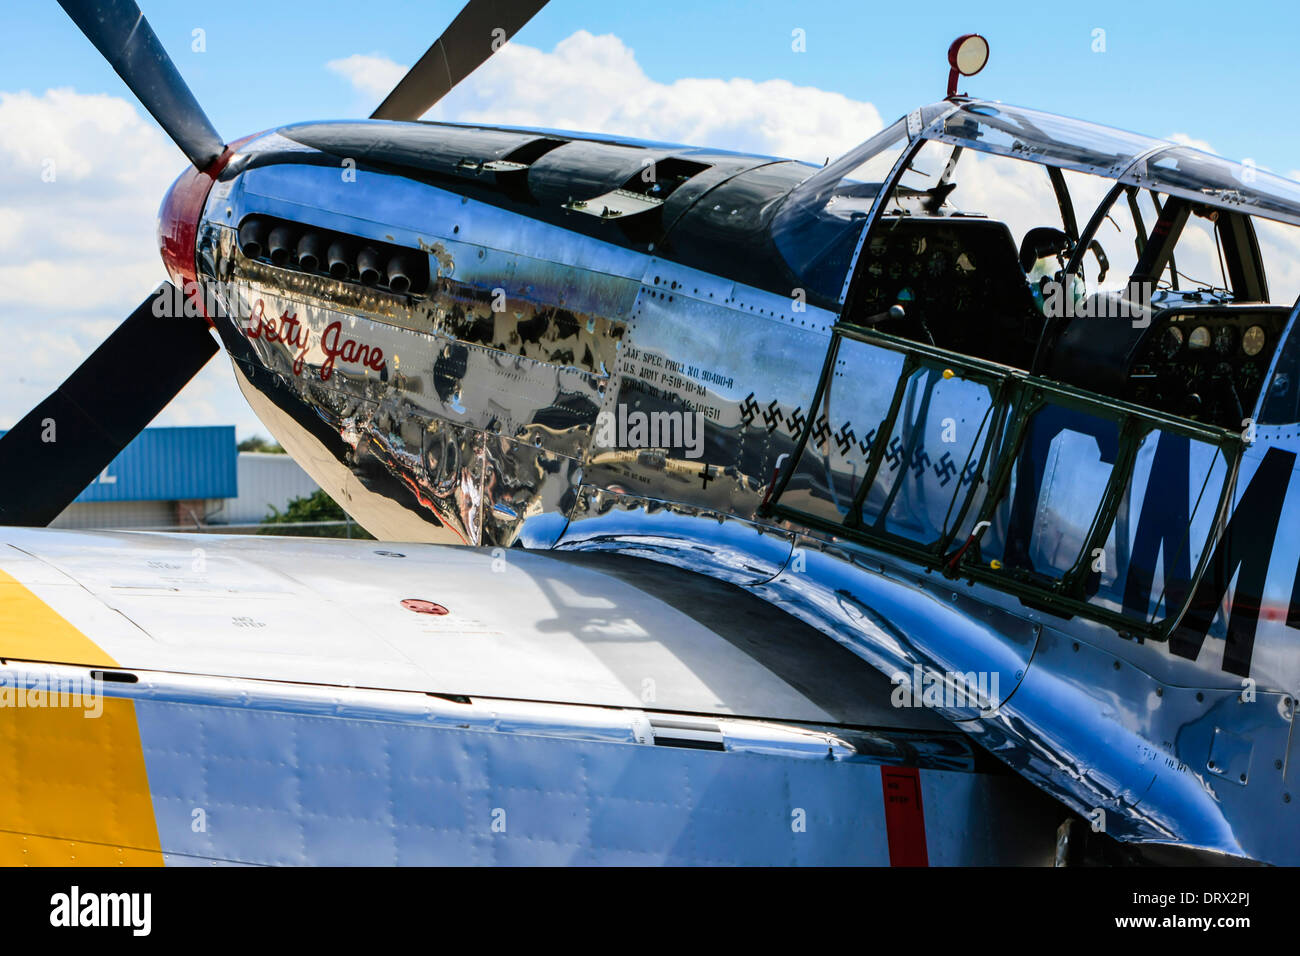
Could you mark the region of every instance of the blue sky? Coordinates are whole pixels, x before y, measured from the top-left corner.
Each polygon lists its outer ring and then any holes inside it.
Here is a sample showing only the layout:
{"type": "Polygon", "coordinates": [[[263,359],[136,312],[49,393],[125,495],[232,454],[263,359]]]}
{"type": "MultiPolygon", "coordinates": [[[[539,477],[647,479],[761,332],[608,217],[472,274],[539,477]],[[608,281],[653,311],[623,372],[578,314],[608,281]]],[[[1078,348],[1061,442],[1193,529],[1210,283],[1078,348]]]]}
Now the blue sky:
{"type": "MultiPolygon", "coordinates": [[[[995,12],[944,0],[915,4],[866,0],[662,0],[652,5],[616,0],[553,0],[506,49],[430,114],[430,118],[584,129],[821,161],[854,146],[886,122],[945,93],[947,44],[960,32],[982,31],[993,49],[989,68],[962,84],[966,92],[1163,136],[1186,135],[1226,155],[1294,176],[1300,168],[1300,134],[1289,121],[1292,45],[1300,34],[1300,5],[1205,3],[1005,4],[995,12]],[[791,50],[796,28],[806,36],[806,53],[791,50]],[[1104,52],[1095,52],[1097,30],[1104,31],[1104,52]]],[[[0,328],[12,353],[25,356],[15,374],[0,378],[0,428],[7,427],[54,387],[164,277],[153,234],[158,201],[184,161],[53,0],[9,0],[0,45],[0,328]],[[57,182],[41,178],[51,161],[58,168],[57,182]]],[[[291,121],[365,116],[461,8],[448,0],[225,0],[218,4],[144,0],[142,7],[219,131],[229,140],[291,121]],[[204,52],[191,49],[195,29],[204,31],[204,52]]],[[[158,424],[235,424],[241,437],[264,430],[238,395],[226,361],[218,359],[164,412],[158,424]]]]}
{"type": "MultiPolygon", "coordinates": [[[[886,120],[943,95],[946,44],[958,33],[976,29],[989,37],[993,55],[987,71],[966,84],[970,92],[1160,135],[1181,132],[1209,142],[1223,155],[1251,158],[1278,171],[1300,168],[1300,131],[1287,121],[1295,42],[1300,36],[1300,5],[1292,3],[1118,2],[1003,4],[991,12],[974,3],[754,0],[661,0],[653,5],[605,0],[553,0],[521,33],[520,42],[548,49],[578,29],[619,35],[651,78],[665,83],[684,76],[781,78],[874,103],[886,120]],[[809,51],[797,55],[790,50],[790,31],[806,30],[809,51]],[[1093,53],[1093,29],[1106,30],[1106,53],[1093,53]]],[[[458,2],[369,0],[361,4],[311,0],[225,0],[217,5],[145,0],[142,7],[218,127],[229,138],[286,121],[358,115],[370,104],[324,68],[325,62],[357,53],[378,53],[402,63],[411,63],[459,10],[458,2]],[[191,30],[206,30],[207,53],[190,52],[191,30]]],[[[120,94],[124,88],[52,0],[21,0],[7,11],[0,88],[38,90],[61,85],[120,94]]]]}

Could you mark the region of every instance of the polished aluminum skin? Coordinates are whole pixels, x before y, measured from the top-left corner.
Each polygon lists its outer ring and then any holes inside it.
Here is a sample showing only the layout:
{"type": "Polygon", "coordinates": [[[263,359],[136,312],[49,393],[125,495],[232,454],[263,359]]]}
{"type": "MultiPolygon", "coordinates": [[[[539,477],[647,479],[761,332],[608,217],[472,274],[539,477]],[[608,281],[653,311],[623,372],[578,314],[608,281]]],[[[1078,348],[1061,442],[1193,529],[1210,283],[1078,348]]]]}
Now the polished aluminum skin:
{"type": "MultiPolygon", "coordinates": [[[[291,126],[248,143],[211,192],[198,235],[199,274],[222,307],[216,321],[245,397],[278,441],[365,527],[381,539],[627,552],[672,563],[739,584],[810,623],[889,674],[986,675],[989,694],[937,708],[1024,776],[1119,840],[1180,845],[1276,863],[1300,863],[1289,756],[1300,669],[1290,622],[1300,536],[1280,533],[1270,553],[1255,554],[1239,521],[1239,560],[1263,585],[1243,601],[1243,576],[1219,582],[1202,647],[1144,638],[1085,615],[1052,613],[1002,586],[988,564],[951,577],[834,529],[878,440],[888,459],[865,500],[892,529],[917,540],[969,538],[989,476],[974,465],[992,430],[982,425],[961,443],[927,447],[930,424],[951,418],[987,423],[996,390],[963,374],[930,375],[905,369],[906,351],[886,341],[846,341],[827,398],[814,401],[824,361],[885,188],[828,223],[809,220],[799,206],[817,187],[815,168],[773,159],[552,133],[408,123],[416,143],[348,152],[385,124],[291,126]],[[273,217],[427,255],[428,291],[410,296],[244,256],[236,232],[247,216],[273,217]],[[630,440],[616,426],[635,412],[669,430],[671,441],[630,440]],[[902,375],[916,378],[891,434],[876,436],[902,375]],[[646,168],[673,180],[665,199],[630,186],[646,168]],[[800,522],[763,508],[774,499],[825,522],[800,522]],[[949,520],[957,488],[973,496],[960,528],[949,520]],[[669,416],[703,423],[697,450],[669,416]]],[[[995,106],[958,101],[920,109],[905,119],[907,146],[890,173],[893,180],[927,139],[1107,177],[1286,222],[1300,222],[1300,187],[1259,171],[1254,195],[1221,181],[1177,179],[1180,146],[1034,113],[1039,139],[975,129],[995,106]]],[[[1272,487],[1287,496],[1300,427],[1282,420],[1259,425],[1231,468],[1194,444],[1190,481],[1225,489],[1223,514],[1196,511],[1192,568],[1224,536],[1222,525],[1272,487]]],[[[1034,503],[1036,561],[1065,567],[1088,538],[1096,503],[1087,454],[1061,449],[1034,503]]],[[[1152,476],[1156,428],[1135,466],[1131,508],[1166,491],[1152,476]]],[[[1275,377],[1296,376],[1295,353],[1275,344],[1275,377]]],[[[1118,567],[1134,543],[1118,534],[1105,544],[1118,567]]],[[[1293,525],[1297,498],[1286,496],[1277,524],[1293,525]]],[[[1092,603],[1123,603],[1101,587],[1092,603]]]]}

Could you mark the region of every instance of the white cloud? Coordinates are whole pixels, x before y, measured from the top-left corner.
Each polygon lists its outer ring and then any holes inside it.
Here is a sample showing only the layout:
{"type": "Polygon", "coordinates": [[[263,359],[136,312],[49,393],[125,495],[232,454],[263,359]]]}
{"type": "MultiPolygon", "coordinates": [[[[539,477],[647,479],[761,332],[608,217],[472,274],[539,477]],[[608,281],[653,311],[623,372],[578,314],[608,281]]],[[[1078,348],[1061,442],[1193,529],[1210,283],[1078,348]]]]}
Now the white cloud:
{"type": "Polygon", "coordinates": [[[1176,132],[1167,137],[1172,141],[1176,143],[1198,149],[1206,153],[1217,154],[1215,150],[1207,140],[1192,137],[1188,134],[1180,132],[1176,132]]]}
{"type": "MultiPolygon", "coordinates": [[[[157,249],[155,219],[160,200],[186,163],[178,149],[145,119],[134,103],[120,97],[81,94],[69,89],[53,89],[39,95],[28,92],[0,92],[0,329],[15,370],[0,379],[0,428],[8,427],[57,386],[166,276],[157,249]]],[[[218,358],[162,412],[158,423],[234,423],[242,434],[264,431],[239,394],[224,358],[218,358]]],[[[152,370],[140,368],[139,377],[147,378],[152,370]]]]}
{"type": "Polygon", "coordinates": [[[353,86],[374,101],[374,105],[378,105],[395,86],[405,73],[406,68],[378,54],[365,55],[355,54],[348,57],[330,61],[326,64],[327,68],[348,80],[353,86]]]}
{"type": "Polygon", "coordinates": [[[1264,220],[1256,220],[1257,234],[1268,280],[1270,300],[1277,304],[1292,304],[1300,295],[1300,227],[1264,220]]]}
{"type": "MultiPolygon", "coordinates": [[[[638,137],[801,159],[819,164],[852,148],[882,127],[881,117],[873,105],[834,93],[777,80],[683,78],[667,84],[650,79],[637,63],[634,52],[617,37],[578,31],[547,52],[517,43],[508,44],[430,112],[428,118],[465,122],[566,129],[638,137]]],[[[359,92],[377,105],[407,69],[379,55],[356,55],[326,64],[330,70],[348,79],[359,92]]]]}
{"type": "Polygon", "coordinates": [[[170,155],[159,150],[167,142],[159,131],[142,120],[133,103],[107,94],[85,95],[63,87],[38,96],[26,91],[0,94],[0,174],[20,179],[34,176],[38,183],[51,167],[58,183],[76,183],[83,193],[104,195],[115,192],[115,187],[128,187],[150,178],[175,176],[174,146],[170,155]]]}

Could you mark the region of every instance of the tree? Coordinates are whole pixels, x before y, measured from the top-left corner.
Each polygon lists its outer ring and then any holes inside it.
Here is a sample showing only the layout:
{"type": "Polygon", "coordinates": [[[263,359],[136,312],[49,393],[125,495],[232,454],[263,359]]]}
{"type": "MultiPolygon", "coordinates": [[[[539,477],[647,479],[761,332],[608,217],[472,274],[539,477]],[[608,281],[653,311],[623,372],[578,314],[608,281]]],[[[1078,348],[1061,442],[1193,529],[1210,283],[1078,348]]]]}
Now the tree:
{"type": "Polygon", "coordinates": [[[272,442],[258,434],[237,443],[238,452],[255,452],[284,454],[285,450],[277,443],[272,442]]]}
{"type": "Polygon", "coordinates": [[[354,523],[339,505],[323,490],[318,489],[311,495],[292,499],[282,512],[272,506],[272,513],[262,520],[263,529],[258,533],[267,534],[283,534],[299,536],[342,537],[373,539],[364,529],[354,523]]]}

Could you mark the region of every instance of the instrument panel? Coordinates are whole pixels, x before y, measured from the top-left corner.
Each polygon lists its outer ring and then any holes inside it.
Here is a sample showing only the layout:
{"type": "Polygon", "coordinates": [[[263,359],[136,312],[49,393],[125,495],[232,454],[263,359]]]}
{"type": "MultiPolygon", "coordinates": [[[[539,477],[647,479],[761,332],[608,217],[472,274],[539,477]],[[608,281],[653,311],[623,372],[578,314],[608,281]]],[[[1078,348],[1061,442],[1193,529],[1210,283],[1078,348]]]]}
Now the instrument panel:
{"type": "Polygon", "coordinates": [[[1157,314],[1135,350],[1128,368],[1126,398],[1142,405],[1227,428],[1240,429],[1255,407],[1273,353],[1281,337],[1289,312],[1288,308],[1264,306],[1217,306],[1171,309],[1157,314]]]}
{"type": "Polygon", "coordinates": [[[898,303],[907,311],[904,320],[881,323],[882,330],[958,352],[1027,369],[1042,322],[1018,261],[1018,253],[1008,227],[1002,222],[976,217],[902,217],[883,220],[864,247],[859,266],[860,297],[853,314],[863,316],[881,312],[898,303]]]}

